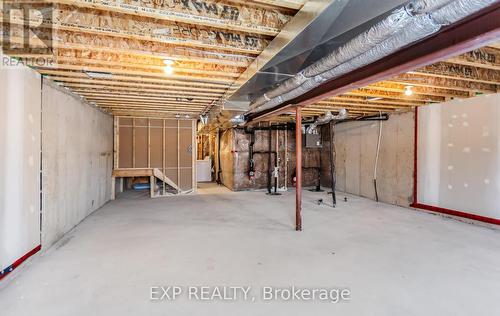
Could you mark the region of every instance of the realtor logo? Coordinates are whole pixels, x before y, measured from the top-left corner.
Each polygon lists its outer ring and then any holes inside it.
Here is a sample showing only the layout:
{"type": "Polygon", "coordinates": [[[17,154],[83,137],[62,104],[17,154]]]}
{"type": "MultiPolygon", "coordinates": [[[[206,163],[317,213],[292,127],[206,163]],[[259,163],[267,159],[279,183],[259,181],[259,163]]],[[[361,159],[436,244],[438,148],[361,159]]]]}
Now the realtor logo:
{"type": "Polygon", "coordinates": [[[52,43],[53,37],[52,22],[54,11],[54,5],[44,1],[22,0],[0,0],[0,10],[2,21],[2,50],[4,54],[12,56],[29,56],[33,57],[40,56],[53,56],[52,43]]]}

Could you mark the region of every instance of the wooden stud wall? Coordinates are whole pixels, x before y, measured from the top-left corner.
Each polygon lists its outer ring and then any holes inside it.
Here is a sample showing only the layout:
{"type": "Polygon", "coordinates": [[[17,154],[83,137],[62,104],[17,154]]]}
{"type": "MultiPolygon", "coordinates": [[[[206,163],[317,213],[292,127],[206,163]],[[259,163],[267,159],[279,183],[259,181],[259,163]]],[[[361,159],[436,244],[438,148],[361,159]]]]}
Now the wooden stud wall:
{"type": "Polygon", "coordinates": [[[123,169],[134,168],[138,169],[155,168],[160,170],[185,192],[196,188],[196,167],[195,163],[196,155],[195,131],[196,120],[156,119],[133,117],[115,117],[115,169],[123,169]]]}

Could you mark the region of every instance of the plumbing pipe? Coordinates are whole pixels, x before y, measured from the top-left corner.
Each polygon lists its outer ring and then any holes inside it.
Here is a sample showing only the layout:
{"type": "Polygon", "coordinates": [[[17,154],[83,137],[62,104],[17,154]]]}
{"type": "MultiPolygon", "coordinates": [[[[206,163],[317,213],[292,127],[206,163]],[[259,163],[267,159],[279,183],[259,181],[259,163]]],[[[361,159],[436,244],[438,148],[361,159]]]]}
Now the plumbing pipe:
{"type": "MultiPolygon", "coordinates": [[[[271,189],[272,175],[271,167],[272,163],[272,159],[271,154],[269,154],[268,159],[268,177],[267,181],[268,189],[268,194],[270,194],[272,193],[271,189]]],[[[269,128],[270,126],[268,133],[268,149],[270,153],[272,150],[272,132],[271,127],[272,123],[270,121],[269,123],[269,128]]],[[[276,156],[277,158],[277,154],[276,152],[276,156]]]]}
{"type": "Polygon", "coordinates": [[[332,204],[335,209],[336,205],[336,191],[335,193],[336,185],[335,169],[334,150],[334,145],[333,147],[334,139],[334,122],[330,120],[329,127],[329,135],[330,139],[329,143],[330,155],[329,153],[330,165],[331,189],[333,191],[331,192],[332,196],[332,204]]]}
{"type": "Polygon", "coordinates": [[[285,130],[285,175],[284,180],[285,178],[285,184],[284,188],[287,192],[288,188],[288,130],[285,130]]]}
{"type": "Polygon", "coordinates": [[[221,178],[222,174],[221,163],[221,131],[219,128],[217,131],[217,138],[218,146],[217,144],[218,150],[218,158],[217,173],[217,177],[216,182],[219,186],[220,185],[222,184],[222,180],[221,178]]]}
{"type": "Polygon", "coordinates": [[[277,153],[277,157],[275,163],[275,169],[276,175],[275,173],[276,183],[276,187],[275,191],[277,192],[277,188],[279,187],[279,164],[280,160],[279,149],[279,130],[276,130],[276,146],[275,150],[277,153]]]}
{"type": "MultiPolygon", "coordinates": [[[[382,128],[383,120],[379,120],[379,132],[377,144],[376,154],[374,168],[374,173],[373,178],[375,194],[376,202],[379,202],[377,187],[377,172],[379,156],[380,148],[382,133],[382,128]]],[[[380,117],[382,117],[382,113],[380,111],[380,117]]]]}

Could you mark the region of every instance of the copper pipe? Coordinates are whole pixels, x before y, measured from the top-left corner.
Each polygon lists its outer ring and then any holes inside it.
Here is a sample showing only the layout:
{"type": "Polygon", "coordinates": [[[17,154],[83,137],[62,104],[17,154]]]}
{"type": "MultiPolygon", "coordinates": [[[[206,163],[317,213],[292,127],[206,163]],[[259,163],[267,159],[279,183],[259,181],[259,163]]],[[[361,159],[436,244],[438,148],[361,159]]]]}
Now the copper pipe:
{"type": "Polygon", "coordinates": [[[297,105],[296,110],[296,171],[296,231],[301,231],[302,229],[301,207],[302,197],[302,122],[301,107],[297,105]]]}

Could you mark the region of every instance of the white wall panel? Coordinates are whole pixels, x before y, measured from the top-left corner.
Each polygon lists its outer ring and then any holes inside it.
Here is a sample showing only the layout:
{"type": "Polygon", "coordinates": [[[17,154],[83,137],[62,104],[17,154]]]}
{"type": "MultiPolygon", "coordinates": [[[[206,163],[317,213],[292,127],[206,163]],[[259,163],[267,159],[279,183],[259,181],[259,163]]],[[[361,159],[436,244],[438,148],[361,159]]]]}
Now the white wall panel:
{"type": "Polygon", "coordinates": [[[30,69],[22,67],[10,67],[0,66],[0,272],[40,244],[40,118],[40,76],[30,69]]]}
{"type": "Polygon", "coordinates": [[[454,100],[449,102],[419,108],[418,119],[418,203],[464,212],[496,219],[500,219],[500,139],[499,135],[500,115],[500,94],[494,94],[475,97],[464,100],[454,100]]]}

